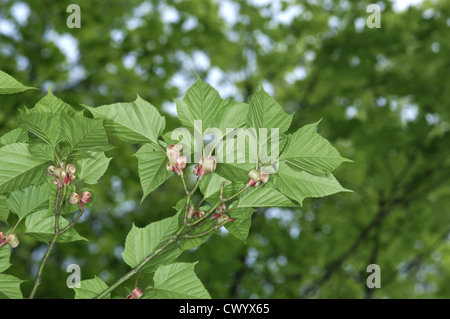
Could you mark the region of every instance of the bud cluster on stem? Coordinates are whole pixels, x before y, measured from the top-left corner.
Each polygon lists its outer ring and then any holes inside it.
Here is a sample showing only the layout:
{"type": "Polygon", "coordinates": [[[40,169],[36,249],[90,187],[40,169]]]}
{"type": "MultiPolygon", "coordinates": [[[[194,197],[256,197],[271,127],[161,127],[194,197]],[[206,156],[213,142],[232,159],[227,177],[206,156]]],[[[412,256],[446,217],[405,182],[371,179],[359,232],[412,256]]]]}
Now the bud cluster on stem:
{"type": "Polygon", "coordinates": [[[187,160],[186,156],[180,154],[183,148],[182,144],[178,143],[176,144],[171,144],[167,146],[166,150],[166,154],[169,160],[166,164],[166,170],[169,172],[175,171],[174,172],[180,175],[186,166],[187,160]]]}
{"type": "Polygon", "coordinates": [[[52,177],[54,177],[53,182],[53,184],[58,185],[59,188],[61,188],[64,182],[67,186],[76,179],[75,173],[76,169],[75,165],[71,164],[67,164],[67,166],[64,162],[60,162],[58,167],[56,167],[52,165],[48,167],[47,172],[47,176],[52,177]]]}
{"type": "Polygon", "coordinates": [[[0,232],[0,247],[6,244],[7,243],[9,244],[11,248],[16,248],[20,243],[20,242],[17,235],[13,234],[10,234],[5,236],[3,232],[0,232]]]}
{"type": "Polygon", "coordinates": [[[74,192],[71,193],[69,199],[69,203],[72,204],[77,204],[77,203],[82,207],[84,202],[85,204],[89,203],[91,197],[91,193],[87,191],[86,191],[79,195],[78,193],[74,192]]]}
{"type": "Polygon", "coordinates": [[[216,170],[216,166],[217,164],[216,159],[214,156],[210,156],[206,157],[207,156],[202,156],[199,161],[199,163],[195,166],[193,170],[193,174],[199,176],[204,176],[205,174],[214,172],[216,170]]]}
{"type": "Polygon", "coordinates": [[[249,179],[248,182],[249,186],[253,187],[257,187],[259,186],[261,182],[266,184],[269,179],[269,174],[262,169],[258,170],[256,169],[252,169],[248,174],[249,179]]]}

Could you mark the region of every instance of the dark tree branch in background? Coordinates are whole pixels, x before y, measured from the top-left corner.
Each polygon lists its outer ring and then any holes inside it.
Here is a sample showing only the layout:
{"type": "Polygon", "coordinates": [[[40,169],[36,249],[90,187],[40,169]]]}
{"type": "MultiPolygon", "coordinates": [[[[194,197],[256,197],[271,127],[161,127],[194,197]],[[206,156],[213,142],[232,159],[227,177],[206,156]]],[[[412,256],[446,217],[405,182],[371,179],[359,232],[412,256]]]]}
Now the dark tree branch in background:
{"type": "MultiPolygon", "coordinates": [[[[413,257],[408,261],[406,263],[406,267],[402,271],[409,273],[409,272],[413,271],[418,268],[426,257],[436,250],[447,241],[450,233],[450,229],[447,229],[444,233],[439,236],[434,242],[424,249],[418,254],[413,257]]],[[[399,270],[391,272],[384,276],[385,278],[383,285],[384,288],[389,285],[395,281],[395,277],[399,274],[399,270]]]]}
{"type": "MultiPolygon", "coordinates": [[[[330,278],[341,266],[357,249],[367,237],[372,230],[378,228],[386,217],[396,208],[402,205],[408,205],[420,199],[450,179],[450,174],[442,174],[443,165],[441,163],[417,174],[412,180],[403,187],[404,191],[402,197],[395,198],[393,193],[388,201],[380,200],[378,211],[373,219],[361,232],[349,249],[345,252],[337,259],[326,266],[324,275],[303,290],[301,297],[306,298],[317,292],[318,289],[327,282],[330,278]],[[433,178],[439,171],[440,177],[429,185],[424,189],[417,191],[418,187],[425,181],[433,178]]],[[[401,180],[405,178],[409,169],[407,164],[398,176],[395,186],[392,190],[395,191],[400,184],[401,180]]],[[[409,164],[415,161],[416,155],[410,158],[409,164]]]]}

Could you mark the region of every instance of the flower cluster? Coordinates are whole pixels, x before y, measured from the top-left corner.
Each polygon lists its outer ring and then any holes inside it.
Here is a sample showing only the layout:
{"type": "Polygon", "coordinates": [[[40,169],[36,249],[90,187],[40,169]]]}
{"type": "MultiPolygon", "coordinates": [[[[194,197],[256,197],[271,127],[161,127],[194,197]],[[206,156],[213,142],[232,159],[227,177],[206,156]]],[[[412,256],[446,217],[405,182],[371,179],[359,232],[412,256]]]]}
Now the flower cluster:
{"type": "Polygon", "coordinates": [[[266,184],[269,179],[269,174],[261,169],[259,170],[253,169],[249,172],[248,177],[249,177],[248,184],[252,187],[257,187],[259,186],[261,182],[266,184]]]}
{"type": "Polygon", "coordinates": [[[137,287],[135,288],[134,288],[132,292],[125,298],[127,299],[140,299],[143,294],[142,290],[138,287],[137,287]]]}
{"type": "Polygon", "coordinates": [[[230,222],[234,220],[235,219],[231,218],[225,213],[227,209],[225,204],[223,203],[222,203],[216,208],[215,213],[212,217],[216,220],[218,224],[221,224],[226,221],[230,222]]]}
{"type": "Polygon", "coordinates": [[[76,204],[78,203],[80,207],[82,207],[84,202],[85,204],[89,203],[91,197],[91,193],[87,191],[86,191],[79,195],[78,193],[74,192],[71,193],[69,199],[69,203],[72,204],[76,204]]]}
{"type": "Polygon", "coordinates": [[[208,157],[202,156],[200,159],[199,164],[195,165],[193,172],[194,175],[201,176],[205,175],[205,174],[214,172],[216,169],[216,160],[214,156],[210,156],[208,157]]]}
{"type": "Polygon", "coordinates": [[[16,248],[19,244],[20,242],[17,235],[13,234],[6,236],[2,233],[4,232],[0,232],[0,247],[6,244],[7,242],[12,248],[16,248]]]}
{"type": "Polygon", "coordinates": [[[202,217],[206,214],[203,210],[197,210],[194,206],[190,206],[187,212],[187,217],[188,219],[192,219],[193,218],[197,220],[198,219],[202,217]]]}
{"type": "Polygon", "coordinates": [[[75,173],[76,169],[75,165],[71,164],[66,165],[64,162],[61,162],[58,167],[53,166],[53,165],[48,167],[47,171],[47,175],[50,177],[56,177],[53,179],[53,183],[61,188],[64,182],[67,186],[68,185],[76,179],[75,173]]]}
{"type": "Polygon", "coordinates": [[[169,173],[170,172],[174,171],[175,173],[179,174],[183,171],[186,166],[187,160],[186,156],[182,155],[181,154],[182,148],[183,148],[182,144],[178,143],[176,144],[170,144],[166,149],[166,153],[169,160],[166,164],[166,169],[169,173]]]}

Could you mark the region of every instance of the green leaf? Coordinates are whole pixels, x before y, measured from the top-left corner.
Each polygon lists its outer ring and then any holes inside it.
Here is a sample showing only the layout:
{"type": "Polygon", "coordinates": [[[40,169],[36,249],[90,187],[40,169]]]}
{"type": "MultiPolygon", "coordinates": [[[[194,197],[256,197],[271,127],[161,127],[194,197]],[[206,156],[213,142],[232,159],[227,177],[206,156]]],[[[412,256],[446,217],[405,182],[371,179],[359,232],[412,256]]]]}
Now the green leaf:
{"type": "Polygon", "coordinates": [[[215,202],[219,199],[221,184],[224,182],[226,182],[223,192],[223,196],[225,197],[229,196],[233,194],[243,187],[243,183],[230,183],[229,181],[217,174],[206,174],[199,185],[200,190],[207,202],[211,203],[215,202]]]}
{"type": "Polygon", "coordinates": [[[2,71],[0,71],[0,94],[11,94],[26,91],[24,90],[35,89],[37,88],[25,86],[21,83],[8,74],[2,71]]]}
{"type": "Polygon", "coordinates": [[[10,196],[7,201],[7,205],[10,211],[18,215],[21,220],[30,214],[47,207],[48,203],[49,193],[49,183],[44,183],[40,185],[31,185],[22,189],[12,192],[10,196]]]}
{"type": "Polygon", "coordinates": [[[66,113],[61,115],[62,130],[71,147],[71,151],[78,150],[96,151],[99,152],[110,150],[112,147],[108,142],[105,130],[103,126],[103,120],[91,119],[80,116],[69,117],[66,113]]]}
{"type": "MultiPolygon", "coordinates": [[[[233,182],[244,183],[248,182],[248,174],[251,169],[255,168],[257,160],[257,149],[249,146],[249,138],[236,138],[234,139],[228,139],[224,142],[223,149],[223,153],[222,157],[219,156],[216,173],[228,180],[233,182]]],[[[241,133],[245,136],[252,133],[246,132],[248,133],[241,133]]]]}
{"type": "Polygon", "coordinates": [[[239,240],[243,240],[247,239],[251,225],[251,220],[252,214],[256,211],[252,208],[239,208],[231,210],[228,214],[229,216],[234,219],[234,220],[225,224],[224,227],[234,236],[239,240]]]}
{"type": "MultiPolygon", "coordinates": [[[[176,103],[178,116],[182,124],[188,129],[192,131],[196,130],[194,121],[201,121],[202,128],[200,133],[203,134],[210,127],[214,126],[218,123],[216,118],[220,114],[224,115],[223,111],[229,106],[234,105],[237,103],[231,100],[223,100],[215,89],[208,84],[202,81],[197,74],[197,80],[188,90],[182,100],[177,100],[176,103]]],[[[226,117],[225,125],[233,125],[226,122],[237,123],[234,121],[241,122],[237,116],[237,119],[230,112],[230,115],[226,117]]]]}
{"type": "Polygon", "coordinates": [[[90,157],[78,160],[76,163],[77,173],[76,171],[77,178],[88,184],[96,184],[106,171],[111,160],[112,159],[107,157],[103,152],[87,152],[90,157]]]}
{"type": "Polygon", "coordinates": [[[286,162],[290,165],[296,168],[302,169],[309,173],[313,174],[326,175],[327,172],[333,170],[343,162],[350,161],[349,159],[343,158],[335,148],[324,138],[318,134],[316,130],[319,122],[311,124],[305,125],[289,137],[285,150],[280,157],[280,161],[282,160],[286,162]]]}
{"type": "Polygon", "coordinates": [[[222,112],[216,114],[215,120],[211,123],[214,127],[219,129],[223,132],[223,136],[218,138],[227,137],[227,130],[232,133],[237,128],[241,128],[245,127],[249,109],[249,104],[244,103],[236,102],[232,100],[227,100],[227,102],[222,108],[222,112]]]}
{"type": "Polygon", "coordinates": [[[193,238],[182,238],[180,241],[180,248],[184,251],[193,249],[200,246],[204,243],[213,235],[218,231],[213,231],[206,235],[201,237],[193,238]]]}
{"type": "MultiPolygon", "coordinates": [[[[84,280],[80,281],[80,288],[75,287],[73,288],[75,292],[75,299],[91,299],[95,297],[101,293],[108,288],[107,284],[100,278],[96,276],[92,279],[84,280]]],[[[110,298],[110,294],[109,293],[106,297],[106,298],[110,298]]]]}
{"type": "Polygon", "coordinates": [[[292,122],[293,114],[287,114],[282,108],[261,86],[257,93],[252,98],[248,114],[247,123],[250,128],[255,128],[258,136],[259,136],[259,129],[264,128],[268,129],[273,128],[278,128],[280,136],[281,135],[288,130],[292,122]]]}
{"type": "Polygon", "coordinates": [[[251,188],[242,193],[238,198],[235,204],[235,207],[295,207],[299,206],[276,189],[269,183],[266,184],[262,184],[256,188],[251,188]]]}
{"type": "Polygon", "coordinates": [[[6,203],[7,202],[7,198],[4,196],[0,196],[0,220],[6,223],[9,215],[9,210],[6,203]]]}
{"type": "Polygon", "coordinates": [[[10,192],[10,191],[32,184],[36,182],[46,175],[46,169],[42,164],[46,162],[41,158],[34,158],[30,153],[28,149],[28,144],[22,143],[15,143],[4,146],[0,148],[0,193],[10,192]]]}
{"type": "Polygon", "coordinates": [[[175,263],[164,266],[160,266],[156,271],[153,278],[154,282],[154,286],[149,295],[155,298],[162,299],[211,299],[210,295],[196,275],[194,269],[196,263],[175,263]]]}
{"type": "Polygon", "coordinates": [[[53,163],[56,162],[55,157],[55,153],[53,150],[52,146],[46,143],[34,141],[34,142],[30,143],[29,147],[29,151],[31,155],[33,158],[47,162],[49,161],[53,163]]]}
{"type": "Polygon", "coordinates": [[[177,258],[180,256],[183,251],[182,250],[178,248],[176,244],[175,244],[168,246],[164,251],[159,254],[141,270],[144,273],[153,273],[156,269],[157,268],[162,265],[166,265],[172,262],[177,258]]]}
{"type": "Polygon", "coordinates": [[[0,145],[7,145],[15,143],[27,143],[29,140],[27,131],[21,128],[16,128],[3,135],[0,139],[0,145]]]}
{"type": "Polygon", "coordinates": [[[167,158],[166,154],[152,144],[147,143],[142,146],[134,155],[138,161],[138,171],[143,192],[142,202],[148,194],[154,190],[169,178],[169,174],[166,169],[167,158]]]}
{"type": "MultiPolygon", "coordinates": [[[[34,238],[39,241],[47,243],[51,241],[54,235],[55,216],[49,216],[48,210],[46,209],[35,213],[29,216],[25,220],[26,232],[25,234],[30,236],[34,238]]],[[[87,242],[87,239],[79,235],[77,231],[73,228],[71,228],[63,234],[58,238],[57,242],[64,243],[72,242],[82,240],[87,242]]],[[[60,217],[60,228],[63,228],[69,224],[69,221],[64,218],[60,217]]]]}
{"type": "Polygon", "coordinates": [[[0,274],[0,298],[2,299],[6,298],[13,299],[22,299],[23,297],[22,293],[20,289],[20,284],[24,281],[13,276],[5,274],[0,274]]]}
{"type": "Polygon", "coordinates": [[[165,127],[165,118],[159,114],[158,110],[150,103],[138,96],[134,102],[120,103],[95,107],[84,106],[93,114],[94,118],[98,118],[105,119],[105,128],[119,138],[128,143],[143,143],[152,142],[156,144],[159,136],[161,135],[165,127]]]}
{"type": "Polygon", "coordinates": [[[23,114],[19,116],[19,125],[23,128],[35,135],[54,148],[64,139],[64,137],[61,131],[61,122],[60,117],[54,114],[50,113],[35,113],[31,114],[23,114]]]}
{"type": "Polygon", "coordinates": [[[46,113],[50,113],[56,115],[60,115],[61,113],[65,113],[71,116],[76,114],[80,114],[83,112],[78,112],[74,110],[71,106],[58,98],[54,96],[49,86],[48,92],[33,108],[29,109],[25,109],[25,114],[46,113]]]}
{"type": "Polygon", "coordinates": [[[306,198],[313,197],[313,198],[326,196],[340,192],[350,192],[350,190],[343,188],[331,173],[326,176],[322,176],[312,175],[302,170],[296,170],[284,163],[280,163],[278,172],[274,174],[273,185],[282,193],[302,205],[303,199],[306,198]]]}
{"type": "Polygon", "coordinates": [[[9,261],[10,261],[10,257],[11,251],[8,244],[4,246],[0,247],[0,272],[2,272],[8,269],[11,265],[9,261]]]}
{"type": "Polygon", "coordinates": [[[164,242],[170,238],[178,229],[178,216],[176,215],[171,217],[152,223],[142,228],[137,227],[133,224],[132,228],[126,238],[124,252],[122,252],[122,259],[131,267],[135,267],[155,250],[164,242]]]}

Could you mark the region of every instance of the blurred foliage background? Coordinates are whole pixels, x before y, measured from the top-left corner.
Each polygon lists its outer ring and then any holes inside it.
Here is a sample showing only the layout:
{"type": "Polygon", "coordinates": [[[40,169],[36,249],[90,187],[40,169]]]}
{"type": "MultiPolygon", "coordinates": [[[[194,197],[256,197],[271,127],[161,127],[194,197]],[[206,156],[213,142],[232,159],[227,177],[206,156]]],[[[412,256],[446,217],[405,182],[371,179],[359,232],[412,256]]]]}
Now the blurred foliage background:
{"type": "MultiPolygon", "coordinates": [[[[381,11],[381,28],[366,27],[368,1],[358,0],[241,0],[87,1],[0,0],[0,68],[23,83],[42,89],[0,97],[0,135],[15,127],[19,107],[31,107],[44,95],[50,85],[54,94],[75,107],[84,104],[93,106],[134,100],[137,94],[154,104],[168,119],[167,131],[179,126],[173,100],[183,96],[187,88],[195,82],[195,72],[220,91],[223,98],[232,97],[239,101],[248,101],[261,84],[289,113],[295,112],[292,130],[323,118],[318,131],[336,146],[344,157],[353,159],[354,163],[342,164],[335,172],[342,185],[355,191],[318,199],[307,199],[301,209],[261,209],[255,214],[249,238],[244,244],[225,232],[212,238],[198,249],[184,253],[179,260],[190,261],[200,260],[195,270],[214,298],[450,298],[450,160],[450,71],[450,2],[446,0],[426,1],[399,10],[397,6],[403,2],[378,1],[381,11]],[[81,29],[68,29],[66,7],[73,2],[81,7],[81,29]],[[381,269],[381,289],[367,289],[368,264],[378,264],[381,269]]],[[[58,245],[47,265],[37,298],[73,298],[73,291],[66,286],[67,264],[80,264],[83,280],[98,275],[109,284],[129,270],[119,256],[132,223],[142,226],[175,213],[173,207],[183,194],[179,179],[172,178],[140,203],[141,195],[134,146],[112,141],[118,147],[107,154],[113,158],[108,172],[96,187],[96,203],[75,228],[90,241],[58,245]]],[[[32,279],[46,246],[23,236],[20,248],[12,253],[13,267],[7,272],[24,279],[32,279]]],[[[30,280],[21,285],[27,297],[32,284],[30,280]]],[[[128,290],[118,289],[117,294],[127,296],[128,290]]]]}

